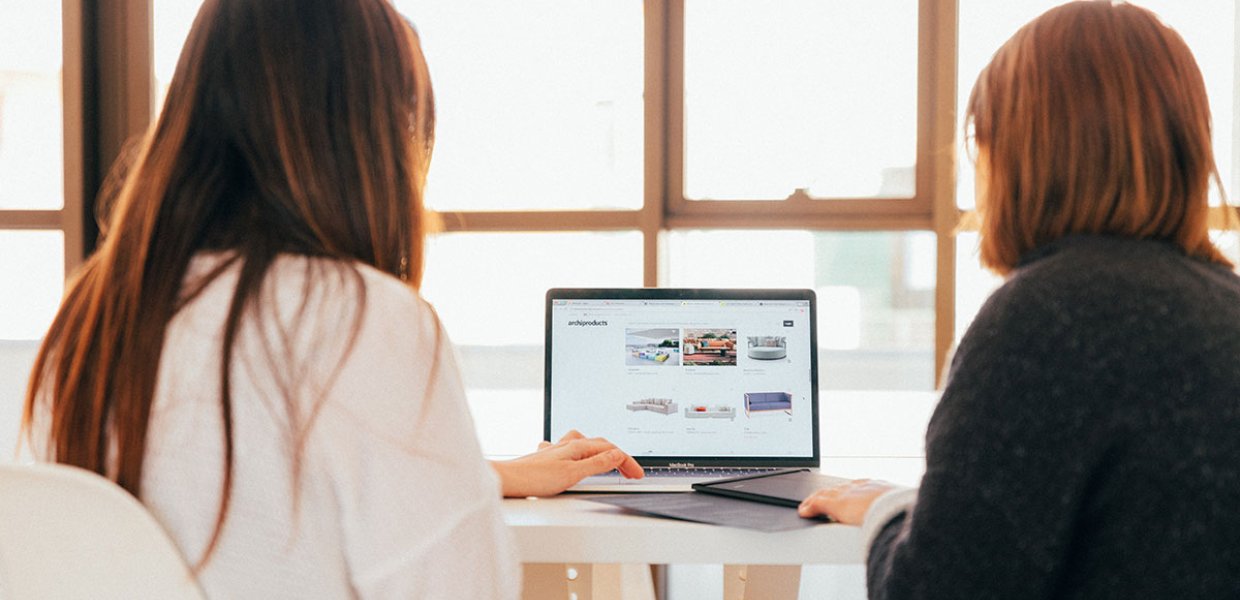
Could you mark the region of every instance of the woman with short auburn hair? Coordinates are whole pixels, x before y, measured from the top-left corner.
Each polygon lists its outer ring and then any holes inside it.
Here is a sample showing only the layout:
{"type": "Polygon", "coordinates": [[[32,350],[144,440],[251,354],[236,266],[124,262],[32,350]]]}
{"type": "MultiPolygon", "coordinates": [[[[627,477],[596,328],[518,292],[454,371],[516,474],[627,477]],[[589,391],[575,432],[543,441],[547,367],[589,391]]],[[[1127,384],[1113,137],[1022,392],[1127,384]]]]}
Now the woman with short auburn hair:
{"type": "Polygon", "coordinates": [[[640,465],[609,442],[573,434],[526,457],[487,465],[476,439],[450,344],[433,309],[417,295],[426,225],[422,193],[433,141],[434,109],[428,72],[415,31],[387,0],[205,0],[189,33],[162,111],[146,137],[120,163],[107,193],[106,237],[72,282],[37,357],[25,405],[24,426],[34,457],[88,469],[112,479],[143,502],[191,563],[208,596],[223,598],[516,598],[521,588],[516,556],[498,508],[500,494],[519,496],[556,494],[588,475],[618,468],[628,476],[642,476],[640,465]]]}
{"type": "Polygon", "coordinates": [[[1032,250],[1073,233],[1171,241],[1190,256],[1230,265],[1210,241],[1207,228],[1208,194],[1212,181],[1220,186],[1212,149],[1210,115],[1204,81],[1192,55],[1179,36],[1150,13],[1130,5],[1101,6],[1084,3],[1049,12],[1015,34],[980,74],[967,105],[966,122],[971,126],[979,177],[985,187],[981,195],[981,261],[997,273],[1007,274],[1032,250]]]}
{"type": "Polygon", "coordinates": [[[999,49],[973,88],[966,115],[976,150],[982,262],[1007,280],[985,303],[955,353],[941,400],[927,430],[925,474],[918,490],[864,479],[814,494],[799,509],[804,516],[824,514],[863,527],[871,598],[1240,598],[1240,368],[1240,280],[1208,236],[1208,192],[1218,176],[1211,147],[1210,113],[1201,73],[1182,38],[1147,10],[1124,3],[1086,0],[1053,8],[1022,28],[999,49]]]}

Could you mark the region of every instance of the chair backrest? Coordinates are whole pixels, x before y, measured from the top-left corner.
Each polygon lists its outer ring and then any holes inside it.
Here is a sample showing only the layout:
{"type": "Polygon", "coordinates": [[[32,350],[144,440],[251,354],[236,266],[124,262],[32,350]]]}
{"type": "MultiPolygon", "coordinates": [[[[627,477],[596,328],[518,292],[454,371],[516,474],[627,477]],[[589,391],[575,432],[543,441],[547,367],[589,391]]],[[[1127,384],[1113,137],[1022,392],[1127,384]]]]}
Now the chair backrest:
{"type": "Polygon", "coordinates": [[[29,598],[86,599],[143,598],[202,600],[203,596],[183,558],[164,530],[135,498],[107,479],[82,469],[52,464],[28,465],[0,464],[0,600],[23,600],[29,598]]]}

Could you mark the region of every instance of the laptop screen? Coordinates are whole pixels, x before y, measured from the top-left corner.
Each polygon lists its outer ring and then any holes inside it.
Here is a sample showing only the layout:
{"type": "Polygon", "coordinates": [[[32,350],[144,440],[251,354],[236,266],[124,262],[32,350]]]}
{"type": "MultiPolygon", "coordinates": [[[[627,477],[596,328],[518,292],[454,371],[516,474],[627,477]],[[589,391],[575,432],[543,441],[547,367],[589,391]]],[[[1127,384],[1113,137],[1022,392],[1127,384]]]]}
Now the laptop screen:
{"type": "Polygon", "coordinates": [[[547,295],[546,381],[546,436],[554,441],[571,429],[610,440],[648,466],[692,461],[696,465],[818,466],[817,378],[814,294],[809,290],[554,289],[547,295]]]}

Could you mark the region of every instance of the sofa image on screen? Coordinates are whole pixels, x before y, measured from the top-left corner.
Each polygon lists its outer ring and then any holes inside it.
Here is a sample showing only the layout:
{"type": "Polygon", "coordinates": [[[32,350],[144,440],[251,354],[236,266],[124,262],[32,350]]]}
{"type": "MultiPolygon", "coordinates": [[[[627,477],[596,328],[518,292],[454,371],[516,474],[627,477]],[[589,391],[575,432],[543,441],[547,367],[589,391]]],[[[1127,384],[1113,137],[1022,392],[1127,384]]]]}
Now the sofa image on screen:
{"type": "Polygon", "coordinates": [[[685,349],[686,353],[692,354],[712,352],[724,355],[729,351],[734,349],[734,341],[723,339],[687,339],[685,349]]]}
{"type": "Polygon", "coordinates": [[[626,407],[628,411],[647,411],[654,412],[665,415],[669,415],[676,411],[678,407],[677,403],[669,399],[650,398],[630,402],[626,407]]]}
{"type": "Polygon", "coordinates": [[[790,415],[792,408],[792,397],[790,393],[784,392],[751,392],[745,394],[744,402],[747,416],[749,416],[753,413],[758,412],[783,411],[790,415]]]}
{"type": "Polygon", "coordinates": [[[752,359],[759,360],[777,360],[786,358],[787,354],[786,349],[786,338],[783,336],[747,336],[748,343],[747,356],[752,359]]]}
{"type": "Polygon", "coordinates": [[[718,405],[714,406],[700,405],[692,405],[684,409],[685,418],[726,418],[730,420],[734,419],[736,415],[736,411],[734,407],[718,405]]]}
{"type": "Polygon", "coordinates": [[[681,346],[684,352],[683,361],[686,366],[735,366],[737,362],[736,334],[734,329],[717,329],[703,330],[685,329],[681,346]]]}
{"type": "Polygon", "coordinates": [[[637,358],[658,362],[663,362],[667,361],[670,355],[666,350],[654,350],[644,349],[633,352],[637,358]]]}

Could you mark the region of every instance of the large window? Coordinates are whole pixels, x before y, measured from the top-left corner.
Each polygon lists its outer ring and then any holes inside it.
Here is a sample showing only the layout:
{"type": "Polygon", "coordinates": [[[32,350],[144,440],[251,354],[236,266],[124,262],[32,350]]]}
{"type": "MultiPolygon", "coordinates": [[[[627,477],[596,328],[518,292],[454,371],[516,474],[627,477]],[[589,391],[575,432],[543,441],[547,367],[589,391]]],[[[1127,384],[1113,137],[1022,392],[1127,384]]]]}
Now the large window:
{"type": "Polygon", "coordinates": [[[916,0],[855,1],[785,0],[775,5],[747,0],[686,0],[684,8],[684,195],[693,200],[782,200],[800,191],[813,198],[914,197],[917,131],[918,6],[916,0]]]}
{"type": "Polygon", "coordinates": [[[848,390],[904,390],[931,395],[937,371],[936,286],[940,245],[933,228],[934,168],[950,177],[949,164],[929,153],[935,66],[920,58],[946,37],[919,17],[925,12],[916,0],[873,2],[580,2],[576,0],[462,3],[397,0],[419,29],[431,67],[440,119],[427,203],[440,212],[447,231],[431,241],[424,295],[437,305],[461,353],[466,384],[486,452],[510,455],[530,449],[541,425],[542,296],[550,286],[669,286],[810,287],[819,295],[823,402],[848,390]]]}
{"type": "MultiPolygon", "coordinates": [[[[540,419],[542,292],[549,286],[793,286],[814,288],[820,297],[823,402],[845,393],[893,392],[932,395],[952,345],[998,280],[976,265],[976,233],[963,226],[973,205],[973,171],[960,144],[961,106],[981,68],[1003,39],[1058,0],[836,0],[503,0],[393,0],[418,28],[431,69],[440,117],[427,201],[445,228],[430,240],[424,295],[437,305],[461,353],[466,383],[487,450],[501,455],[526,450],[503,432],[514,419],[532,431],[540,419]]],[[[90,193],[80,148],[71,147],[84,124],[82,58],[61,52],[62,22],[101,28],[113,11],[76,0],[46,3],[0,0],[0,304],[0,338],[38,338],[54,310],[66,271],[82,260],[82,189],[90,193]]],[[[1205,74],[1214,115],[1215,149],[1225,184],[1235,190],[1240,173],[1234,130],[1237,11],[1231,0],[1149,0],[1148,5],[1185,36],[1205,74]]],[[[152,75],[128,78],[129,103],[160,103],[200,0],[124,0],[123,39],[105,42],[152,75]],[[132,32],[151,26],[149,41],[132,32]]],[[[115,113],[100,109],[96,126],[107,128],[115,113]]],[[[92,169],[104,169],[112,157],[104,147],[92,169]]]]}
{"type": "MultiPolygon", "coordinates": [[[[950,125],[933,129],[931,106],[951,103],[948,61],[928,61],[938,47],[950,51],[952,14],[938,3],[904,0],[780,3],[551,0],[459,2],[442,0],[395,0],[419,30],[435,87],[438,122],[427,200],[446,228],[430,240],[423,294],[437,307],[460,353],[469,398],[486,452],[509,455],[529,450],[541,429],[542,294],[551,286],[787,286],[815,288],[823,315],[819,334],[823,390],[899,390],[930,395],[948,339],[938,339],[940,253],[953,251],[939,242],[933,214],[937,179],[951,178],[949,156],[931,154],[932,138],[951,144],[950,125]]],[[[155,6],[156,93],[163,91],[198,0],[172,0],[155,6]]]]}
{"type": "Polygon", "coordinates": [[[437,121],[436,144],[427,190],[428,205],[437,210],[504,210],[639,209],[642,203],[643,101],[643,5],[638,1],[588,2],[561,0],[459,2],[452,0],[396,0],[395,4],[416,24],[429,65],[436,98],[437,121]]]}
{"type": "MultiPolygon", "coordinates": [[[[998,279],[977,266],[976,233],[958,230],[973,205],[973,169],[960,145],[961,108],[978,73],[995,49],[1021,25],[1058,1],[1038,0],[996,3],[982,0],[776,1],[632,0],[617,2],[394,0],[419,30],[432,73],[440,119],[427,203],[441,215],[446,231],[431,240],[424,294],[437,305],[461,353],[466,381],[487,449],[501,454],[525,449],[503,431],[513,418],[532,427],[540,421],[541,299],[546,287],[562,285],[792,286],[816,289],[823,315],[820,333],[823,390],[933,390],[950,349],[998,279]]],[[[1208,0],[1209,11],[1166,0],[1149,4],[1182,33],[1202,64],[1214,108],[1216,147],[1224,180],[1232,183],[1236,11],[1230,0],[1208,0]]],[[[156,2],[154,65],[165,82],[198,0],[156,2]]]]}
{"type": "Polygon", "coordinates": [[[62,12],[58,2],[0,1],[0,340],[37,340],[48,326],[62,292],[65,269],[65,190],[63,132],[65,123],[61,90],[62,54],[62,12]]]}

